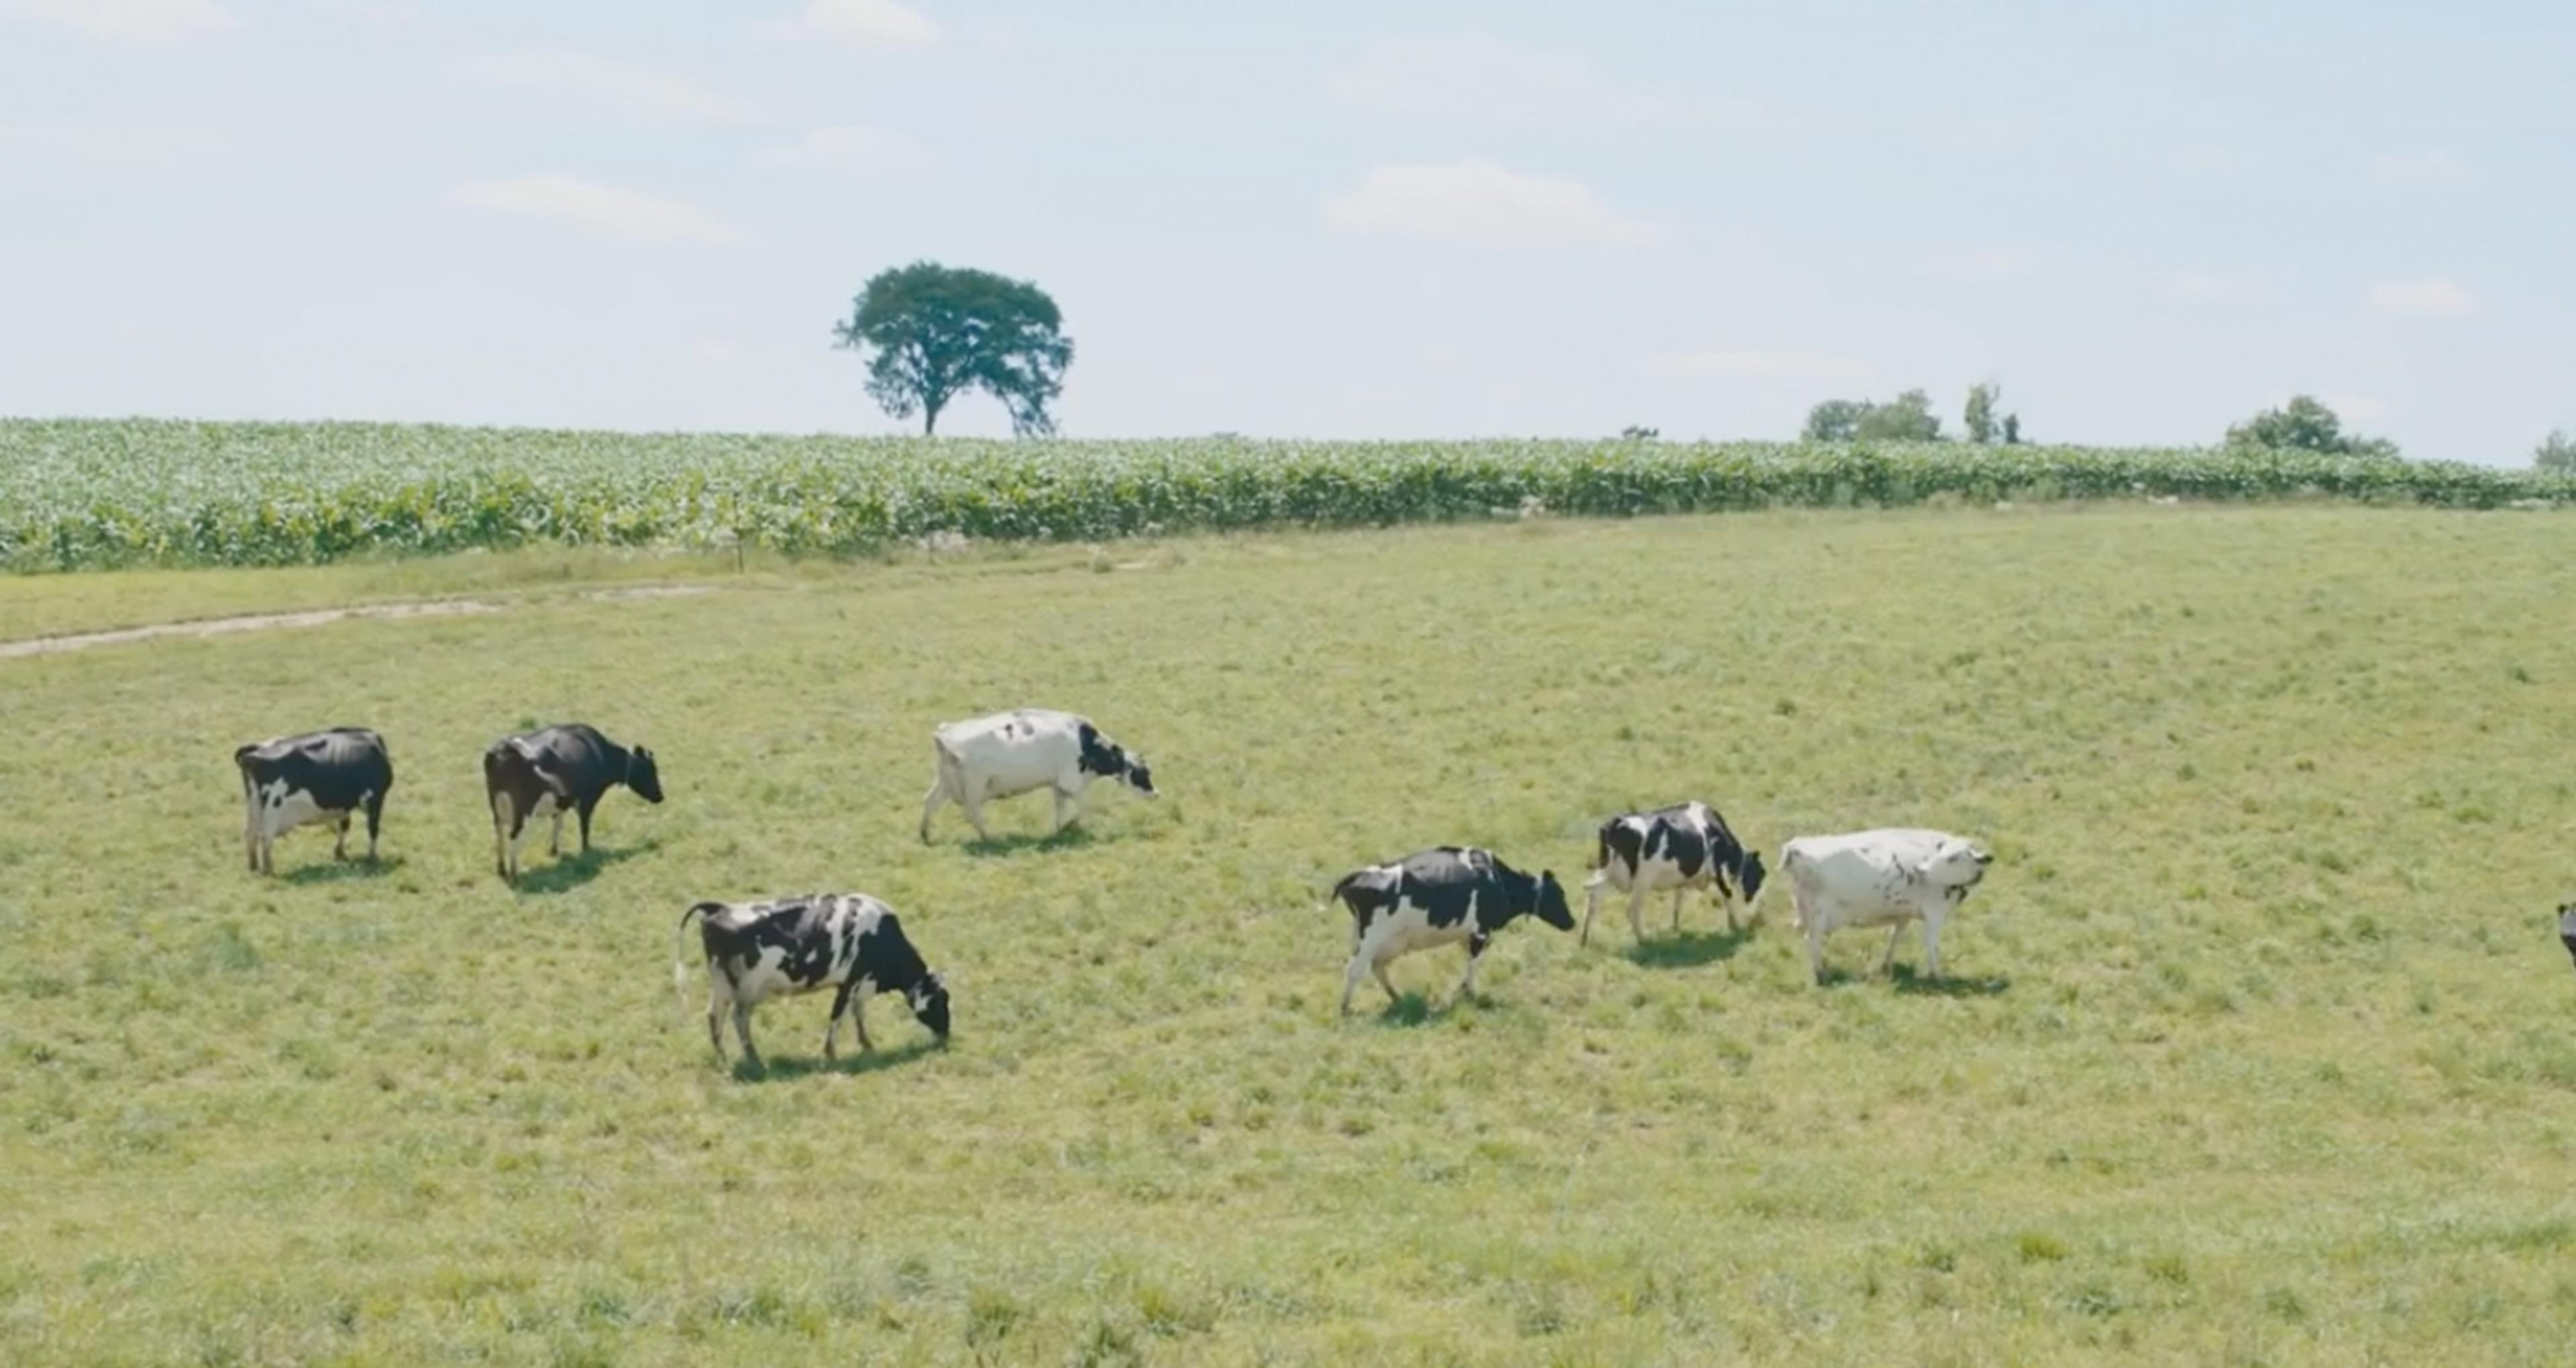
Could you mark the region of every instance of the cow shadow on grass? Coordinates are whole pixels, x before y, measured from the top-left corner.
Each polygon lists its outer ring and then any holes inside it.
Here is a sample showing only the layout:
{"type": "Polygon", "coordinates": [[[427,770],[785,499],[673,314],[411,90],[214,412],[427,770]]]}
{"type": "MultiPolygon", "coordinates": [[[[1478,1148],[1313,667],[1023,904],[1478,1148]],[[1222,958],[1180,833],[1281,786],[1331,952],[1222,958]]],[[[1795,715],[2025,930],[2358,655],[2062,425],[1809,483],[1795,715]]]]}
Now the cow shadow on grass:
{"type": "MultiPolygon", "coordinates": [[[[2005,976],[1968,977],[1946,976],[1932,979],[1913,966],[1898,964],[1886,977],[1892,990],[1903,995],[1960,998],[1997,996],[2010,990],[2011,980],[2005,976]]],[[[1873,982],[1880,977],[1875,971],[1864,973],[1830,966],[1825,970],[1820,986],[1831,989],[1873,982]]]]}
{"type": "Polygon", "coordinates": [[[1448,989],[1435,994],[1421,991],[1406,991],[1382,1007],[1374,1017],[1379,1026],[1394,1029],[1419,1028],[1465,1013],[1493,1010],[1495,1005],[1482,991],[1457,997],[1448,989]]]}
{"type": "Polygon", "coordinates": [[[1753,937],[1753,928],[1747,926],[1734,930],[1691,932],[1653,936],[1641,942],[1632,942],[1625,952],[1627,959],[1641,967],[1663,969],[1699,967],[1732,959],[1753,937]]]}
{"type": "Polygon", "coordinates": [[[2011,980],[2006,976],[1965,977],[1950,975],[1934,978],[1922,975],[1911,966],[1897,965],[1891,973],[1893,988],[1901,994],[1958,998],[1997,996],[2010,990],[2011,980]]]}
{"type": "Polygon", "coordinates": [[[523,863],[516,890],[523,894],[549,895],[568,891],[587,883],[611,866],[658,849],[658,838],[648,838],[631,846],[613,848],[595,845],[588,851],[569,854],[542,864],[532,865],[523,863]]]}
{"type": "Polygon", "coordinates": [[[974,837],[963,842],[962,847],[969,856],[987,858],[1011,855],[1026,851],[1082,848],[1093,844],[1098,840],[1087,826],[1075,825],[1053,834],[1005,834],[988,838],[974,837]]]}
{"type": "Polygon", "coordinates": [[[923,1036],[896,1047],[846,1053],[833,1060],[819,1055],[767,1060],[761,1070],[736,1057],[731,1066],[731,1074],[736,1082],[755,1084],[787,1081],[815,1075],[860,1076],[903,1065],[938,1052],[944,1047],[934,1038],[923,1036]]]}
{"type": "Polygon", "coordinates": [[[397,872],[405,862],[402,856],[373,860],[360,857],[294,867],[279,877],[283,882],[300,886],[336,883],[379,878],[397,872]]]}

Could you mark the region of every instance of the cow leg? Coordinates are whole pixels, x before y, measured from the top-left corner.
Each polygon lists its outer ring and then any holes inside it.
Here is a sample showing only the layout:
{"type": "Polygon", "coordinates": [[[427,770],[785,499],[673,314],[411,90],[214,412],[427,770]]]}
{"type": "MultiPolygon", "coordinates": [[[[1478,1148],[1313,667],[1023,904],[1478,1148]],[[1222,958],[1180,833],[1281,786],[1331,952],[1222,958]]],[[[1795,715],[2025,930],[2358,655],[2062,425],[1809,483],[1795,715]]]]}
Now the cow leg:
{"type": "Polygon", "coordinates": [[[1604,880],[1599,876],[1587,881],[1587,892],[1586,909],[1578,942],[1579,945],[1588,945],[1589,931],[1600,900],[1604,880]]]}
{"type": "Polygon", "coordinates": [[[1464,1001],[1473,995],[1476,971],[1484,952],[1491,940],[1491,933],[1481,929],[1471,934],[1467,942],[1467,959],[1465,972],[1452,1004],[1464,1001]]]}
{"type": "Polygon", "coordinates": [[[1635,942],[1642,943],[1646,937],[1642,923],[1642,906],[1647,893],[1642,873],[1630,891],[1630,902],[1628,913],[1635,942]]]}
{"type": "Polygon", "coordinates": [[[558,859],[561,855],[561,835],[565,814],[559,806],[552,814],[549,855],[558,859]]]}
{"type": "Polygon", "coordinates": [[[372,864],[378,860],[378,845],[384,796],[381,792],[370,795],[365,807],[368,839],[367,861],[372,864]]]}
{"type": "Polygon", "coordinates": [[[989,841],[991,837],[981,814],[982,791],[978,789],[959,794],[958,802],[980,840],[989,841]]]}
{"type": "Polygon", "coordinates": [[[507,883],[515,882],[515,875],[510,862],[509,829],[514,813],[514,805],[507,794],[496,792],[491,797],[495,851],[496,873],[507,883]]]}
{"type": "Polygon", "coordinates": [[[517,811],[514,804],[510,822],[506,861],[506,878],[514,885],[518,880],[522,869],[521,850],[529,825],[529,814],[517,811]]]}
{"type": "Polygon", "coordinates": [[[821,1050],[826,1061],[836,1059],[836,1043],[842,1018],[848,1007],[855,979],[842,983],[835,994],[821,1050]]]}
{"type": "Polygon", "coordinates": [[[850,1015],[856,1039],[862,1052],[868,1053],[873,1051],[873,1044],[865,1028],[865,996],[853,994],[850,1015]]]}
{"type": "Polygon", "coordinates": [[[706,1019],[711,1045],[720,1064],[726,1061],[722,1043],[722,1021],[726,994],[711,981],[706,1019]]]}
{"type": "Polygon", "coordinates": [[[931,840],[931,823],[933,815],[948,797],[948,789],[944,776],[936,781],[926,795],[923,804],[918,837],[926,845],[931,840]]]}
{"type": "Polygon", "coordinates": [[[245,825],[244,830],[246,863],[250,872],[258,872],[259,802],[255,789],[245,778],[245,825]]]}
{"type": "Polygon", "coordinates": [[[1340,1014],[1345,1017],[1350,1013],[1352,998],[1360,981],[1375,967],[1361,951],[1355,951],[1347,965],[1345,987],[1340,1002],[1340,1014]]]}
{"type": "Polygon", "coordinates": [[[1811,914],[1804,914],[1804,928],[1811,973],[1816,984],[1821,987],[1825,981],[1822,957],[1824,930],[1821,919],[1811,914]]]}
{"type": "Polygon", "coordinates": [[[346,861],[347,857],[345,845],[352,822],[351,815],[343,815],[337,821],[335,834],[334,859],[346,861]]]}
{"type": "Polygon", "coordinates": [[[732,1016],[737,1036],[743,1048],[745,1060],[755,1072],[765,1072],[765,1066],[758,1056],[750,1028],[750,1006],[738,998],[732,1005],[732,1016]]]}
{"type": "Polygon", "coordinates": [[[1879,971],[1882,976],[1892,972],[1893,959],[1899,942],[1908,924],[1904,921],[1898,921],[1892,929],[1879,971]]]}
{"type": "Polygon", "coordinates": [[[1672,916],[1672,929],[1675,934],[1680,933],[1683,902],[1686,890],[1676,889],[1673,895],[1672,916]]]}
{"type": "Polygon", "coordinates": [[[1370,965],[1371,972],[1377,982],[1387,994],[1391,1004],[1401,1002],[1401,994],[1392,982],[1388,970],[1392,956],[1373,958],[1370,965]]]}
{"type": "Polygon", "coordinates": [[[1942,911],[1927,913],[1924,919],[1924,933],[1926,977],[1937,981],[1942,975],[1939,961],[1938,942],[1945,917],[1942,911]]]}

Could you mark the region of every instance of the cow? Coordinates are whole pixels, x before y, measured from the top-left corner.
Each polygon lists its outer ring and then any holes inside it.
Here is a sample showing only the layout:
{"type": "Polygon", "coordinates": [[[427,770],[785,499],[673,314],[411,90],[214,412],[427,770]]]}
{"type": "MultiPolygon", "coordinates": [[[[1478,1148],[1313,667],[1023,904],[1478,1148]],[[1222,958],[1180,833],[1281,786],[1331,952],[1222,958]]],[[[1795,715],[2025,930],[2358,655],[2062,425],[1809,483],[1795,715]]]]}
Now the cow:
{"type": "Polygon", "coordinates": [[[1678,933],[1685,891],[1703,887],[1726,908],[1729,930],[1737,930],[1735,893],[1728,883],[1731,876],[1748,908],[1756,901],[1766,875],[1760,856],[1745,849],[1713,807],[1697,800],[1648,812],[1629,813],[1609,819],[1598,828],[1595,871],[1586,882],[1587,902],[1579,943],[1588,944],[1589,929],[1605,886],[1629,894],[1629,916],[1636,939],[1643,941],[1642,905],[1649,893],[1669,890],[1673,896],[1673,928],[1678,933]]]}
{"type": "Polygon", "coordinates": [[[1820,986],[1824,981],[1822,951],[1824,935],[1843,928],[1892,924],[1892,931],[1880,972],[1891,970],[1896,945],[1909,921],[1923,921],[1927,975],[1939,978],[1938,940],[1945,920],[1982,878],[1993,856],[1963,837],[1923,829],[1879,829],[1839,835],[1796,838],[1784,844],[1780,856],[1780,872],[1790,881],[1796,923],[1805,936],[1811,971],[1820,986]]]}
{"type": "Polygon", "coordinates": [[[233,752],[245,795],[245,843],[250,871],[274,874],[273,848],[277,837],[299,826],[320,823],[335,824],[334,858],[347,859],[345,845],[353,814],[363,810],[367,826],[369,862],[376,861],[382,809],[393,779],[388,749],[378,733],[364,728],[344,727],[243,745],[233,752]]]}
{"type": "Polygon", "coordinates": [[[489,746],[482,758],[495,836],[497,870],[505,882],[516,884],[520,869],[519,847],[531,818],[552,816],[551,854],[560,856],[563,819],[567,810],[578,814],[582,852],[589,852],[592,813],[609,788],[622,783],[654,805],[665,801],[655,760],[648,748],[622,748],[588,725],[573,722],[506,737],[489,746]]]}
{"type": "Polygon", "coordinates": [[[874,993],[902,993],[917,1019],[944,1045],[950,1030],[949,992],[939,976],[928,969],[891,908],[870,895],[821,893],[752,903],[699,902],[682,913],[675,935],[674,982],[686,1006],[685,934],[690,918],[698,918],[709,983],[707,1027],[717,1057],[723,1059],[722,1022],[728,1008],[747,1063],[756,1071],[763,1069],[750,1029],[750,1011],[768,998],[806,994],[827,986],[836,990],[822,1048],[825,1059],[836,1059],[836,1040],[844,1014],[852,1021],[861,1050],[873,1050],[864,1023],[865,1000],[874,993]]]}
{"type": "Polygon", "coordinates": [[[991,839],[980,810],[985,799],[1011,797],[1044,788],[1052,790],[1056,833],[1081,816],[1081,795],[1094,779],[1116,778],[1147,798],[1158,797],[1146,762],[1105,737],[1087,718],[1055,710],[1024,708],[939,726],[934,733],[936,775],[921,812],[920,839],[929,842],[932,817],[944,802],[956,802],[981,839],[991,839]]]}
{"type": "Polygon", "coordinates": [[[1467,951],[1466,971],[1455,997],[1472,994],[1477,967],[1494,934],[1519,916],[1532,915],[1560,930],[1575,929],[1568,901],[1552,870],[1534,878],[1511,868],[1485,848],[1446,846],[1419,852],[1400,861],[1357,870],[1341,879],[1331,891],[1354,917],[1353,951],[1346,972],[1340,1010],[1347,1017],[1355,990],[1364,975],[1373,974],[1392,1002],[1401,999],[1386,973],[1389,961],[1413,951],[1464,941],[1467,951]]]}
{"type": "Polygon", "coordinates": [[[2570,952],[2572,956],[2576,956],[2576,902],[2562,903],[2558,910],[2558,930],[2562,942],[2570,952]]]}

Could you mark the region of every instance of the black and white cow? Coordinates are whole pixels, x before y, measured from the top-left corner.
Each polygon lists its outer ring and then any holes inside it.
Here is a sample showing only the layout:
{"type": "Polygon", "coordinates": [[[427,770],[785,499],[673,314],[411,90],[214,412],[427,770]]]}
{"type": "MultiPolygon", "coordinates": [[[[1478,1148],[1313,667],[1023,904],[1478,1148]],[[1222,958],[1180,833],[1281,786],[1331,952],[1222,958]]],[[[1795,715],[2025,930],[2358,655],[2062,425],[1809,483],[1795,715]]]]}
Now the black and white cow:
{"type": "Polygon", "coordinates": [[[1396,862],[1355,871],[1338,882],[1332,892],[1354,915],[1354,942],[1339,1010],[1347,1016],[1356,987],[1364,975],[1373,974],[1392,1000],[1400,999],[1385,970],[1391,960],[1412,951],[1465,941],[1468,963],[1457,996],[1472,993],[1477,965],[1495,933],[1520,915],[1533,915],[1562,931],[1575,928],[1566,895],[1550,870],[1534,878],[1510,868],[1489,851],[1473,847],[1437,847],[1396,862]]]}
{"type": "Polygon", "coordinates": [[[486,749],[483,764],[495,835],[497,871],[506,882],[516,883],[520,868],[519,847],[531,818],[552,816],[551,854],[560,856],[562,820],[568,810],[578,815],[582,851],[590,850],[591,814],[608,789],[622,783],[652,804],[665,800],[654,758],[648,748],[621,748],[588,724],[573,723],[553,726],[503,738],[486,749]]]}
{"type": "Polygon", "coordinates": [[[2572,956],[2576,956],[2576,902],[2562,903],[2558,910],[2558,929],[2562,942],[2570,952],[2572,956]]]}
{"type": "Polygon", "coordinates": [[[233,753],[246,796],[245,841],[250,870],[274,874],[273,849],[277,837],[299,826],[326,822],[336,826],[334,858],[346,859],[345,844],[353,813],[363,811],[367,825],[369,861],[376,860],[382,808],[394,777],[387,748],[378,733],[365,728],[337,728],[241,746],[233,753]]]}
{"type": "MultiPolygon", "coordinates": [[[[822,1049],[825,1059],[836,1058],[836,1038],[845,1013],[853,1023],[861,1050],[873,1049],[862,1019],[866,1001],[874,993],[902,993],[917,1019],[944,1044],[950,1028],[949,991],[908,940],[894,911],[869,894],[817,894],[744,904],[704,901],[683,912],[675,936],[684,937],[689,918],[698,917],[709,981],[708,1030],[715,1052],[722,1058],[722,1019],[729,1008],[746,1061],[755,1069],[763,1068],[750,1029],[750,1011],[766,999],[834,988],[835,995],[822,1049]]],[[[683,939],[675,948],[674,978],[685,1002],[686,970],[683,939]]]]}
{"type": "Polygon", "coordinates": [[[957,802],[980,838],[990,839],[980,810],[985,799],[1010,797],[1044,788],[1052,790],[1056,832],[1081,816],[1080,796],[1095,778],[1118,778],[1147,798],[1157,797],[1147,764],[1106,737],[1087,718],[1056,710],[1025,708],[939,726],[934,735],[937,770],[933,786],[925,798],[920,827],[921,841],[929,842],[932,816],[944,802],[957,802]]]}
{"type": "Polygon", "coordinates": [[[1642,907],[1647,894],[1668,891],[1673,894],[1673,929],[1678,933],[1685,891],[1704,887],[1726,910],[1730,932],[1738,928],[1731,877],[1749,907],[1757,897],[1766,874],[1760,856],[1745,849],[1712,805],[1694,801],[1652,811],[1626,814],[1608,820],[1599,827],[1595,871],[1587,881],[1587,904],[1580,941],[1585,944],[1604,886],[1629,893],[1629,916],[1636,939],[1643,941],[1642,907]]]}

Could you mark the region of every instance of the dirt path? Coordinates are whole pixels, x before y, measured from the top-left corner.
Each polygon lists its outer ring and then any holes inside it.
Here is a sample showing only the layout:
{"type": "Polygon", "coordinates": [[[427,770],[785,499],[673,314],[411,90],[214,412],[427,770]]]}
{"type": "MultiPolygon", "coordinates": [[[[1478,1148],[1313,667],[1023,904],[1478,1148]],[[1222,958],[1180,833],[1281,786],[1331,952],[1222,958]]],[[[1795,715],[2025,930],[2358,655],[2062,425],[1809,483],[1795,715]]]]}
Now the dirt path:
{"type": "MultiPolygon", "coordinates": [[[[560,596],[531,596],[499,600],[457,599],[423,600],[289,612],[241,615],[0,642],[0,659],[58,653],[179,636],[204,637],[238,632],[316,626],[353,618],[395,619],[488,614],[537,603],[560,601],[560,596]]],[[[710,587],[697,585],[658,585],[584,592],[570,597],[606,601],[668,598],[713,592],[710,587]]]]}

